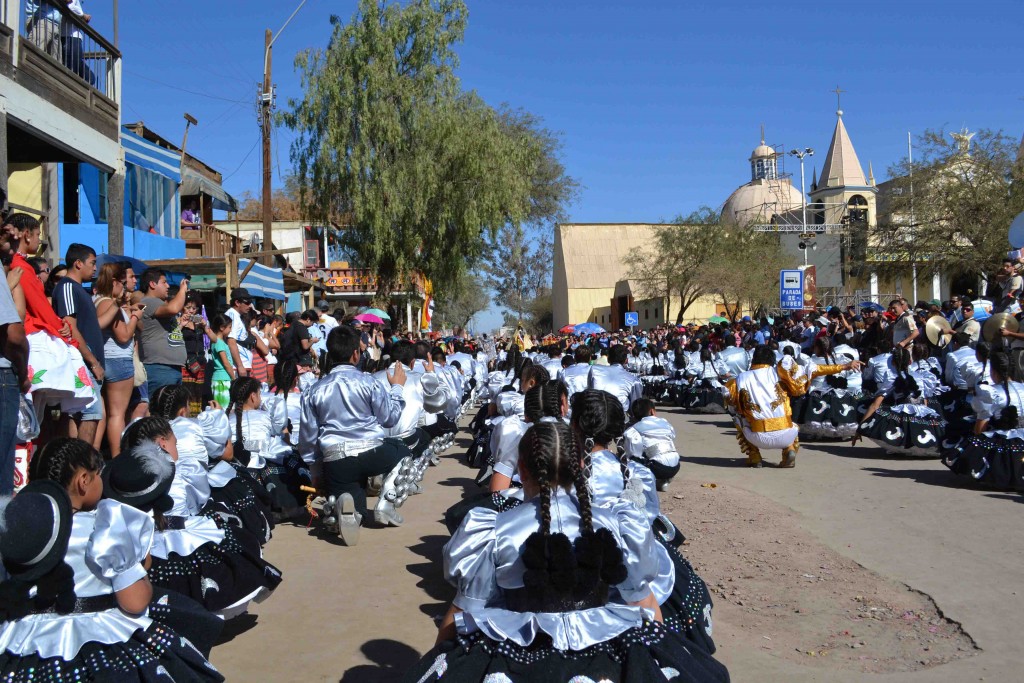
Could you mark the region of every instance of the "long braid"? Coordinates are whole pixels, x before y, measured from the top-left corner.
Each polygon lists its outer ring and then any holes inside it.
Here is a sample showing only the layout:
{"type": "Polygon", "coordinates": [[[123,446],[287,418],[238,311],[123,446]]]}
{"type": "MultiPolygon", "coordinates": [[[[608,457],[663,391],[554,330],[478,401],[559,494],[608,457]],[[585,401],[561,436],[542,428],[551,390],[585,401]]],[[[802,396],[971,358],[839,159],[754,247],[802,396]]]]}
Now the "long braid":
{"type": "MultiPolygon", "coordinates": [[[[583,470],[580,459],[576,457],[570,457],[569,467],[571,472],[578,500],[581,519],[581,532],[585,534],[593,532],[593,523],[590,492],[583,474],[583,470]]],[[[570,454],[578,453],[578,447],[575,436],[570,430],[569,436],[570,444],[567,450],[570,454]]]]}
{"type": "MultiPolygon", "coordinates": [[[[543,537],[550,537],[551,514],[550,509],[552,492],[550,482],[551,470],[557,471],[557,466],[551,467],[546,457],[538,457],[536,461],[535,477],[540,490],[541,512],[541,526],[540,531],[543,537]]],[[[532,445],[535,453],[540,453],[540,435],[538,430],[530,430],[533,432],[532,445]]]]}

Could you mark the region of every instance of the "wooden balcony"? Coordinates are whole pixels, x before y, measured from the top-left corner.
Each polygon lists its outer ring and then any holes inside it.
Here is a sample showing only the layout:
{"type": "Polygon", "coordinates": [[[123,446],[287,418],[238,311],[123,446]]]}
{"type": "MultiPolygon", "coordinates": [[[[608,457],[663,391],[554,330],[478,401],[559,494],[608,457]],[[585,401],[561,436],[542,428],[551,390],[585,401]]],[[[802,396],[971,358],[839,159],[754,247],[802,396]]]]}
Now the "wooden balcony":
{"type": "MultiPolygon", "coordinates": [[[[371,269],[349,268],[305,268],[304,275],[308,278],[322,283],[328,292],[341,295],[373,296],[377,291],[377,277],[371,269]]],[[[421,275],[417,273],[412,275],[411,280],[401,283],[393,295],[402,295],[412,291],[421,297],[424,296],[424,281],[421,275]]]]}
{"type": "Polygon", "coordinates": [[[188,229],[183,227],[181,231],[181,237],[185,242],[185,247],[186,258],[224,258],[228,254],[242,254],[242,240],[232,234],[221,230],[211,225],[203,225],[196,229],[188,229]]]}
{"type": "Polygon", "coordinates": [[[46,44],[51,42],[53,30],[42,31],[25,17],[15,14],[10,6],[15,0],[0,0],[5,3],[8,19],[18,16],[20,30],[15,33],[10,25],[0,25],[0,73],[40,98],[73,117],[95,131],[114,141],[119,139],[120,66],[121,55],[118,49],[90,26],[59,3],[54,6],[62,14],[62,21],[73,24],[83,35],[78,61],[63,54],[64,47],[55,47],[56,53],[46,51],[46,44]],[[66,65],[76,62],[80,65],[73,69],[66,65]]]}

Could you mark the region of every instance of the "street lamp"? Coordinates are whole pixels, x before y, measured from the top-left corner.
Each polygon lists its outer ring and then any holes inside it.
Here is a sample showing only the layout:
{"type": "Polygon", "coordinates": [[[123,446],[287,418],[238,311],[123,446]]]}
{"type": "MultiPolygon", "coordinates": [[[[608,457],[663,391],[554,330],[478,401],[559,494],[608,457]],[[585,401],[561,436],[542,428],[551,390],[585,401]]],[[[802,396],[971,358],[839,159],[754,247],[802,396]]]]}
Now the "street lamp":
{"type": "MultiPolygon", "coordinates": [[[[804,150],[792,149],[789,154],[798,158],[800,162],[801,184],[802,212],[802,232],[807,233],[806,199],[805,188],[804,162],[804,158],[808,156],[813,156],[814,152],[813,148],[805,148],[804,150]]],[[[804,247],[801,247],[804,257],[804,267],[808,265],[806,244],[802,243],[804,247]]]]}

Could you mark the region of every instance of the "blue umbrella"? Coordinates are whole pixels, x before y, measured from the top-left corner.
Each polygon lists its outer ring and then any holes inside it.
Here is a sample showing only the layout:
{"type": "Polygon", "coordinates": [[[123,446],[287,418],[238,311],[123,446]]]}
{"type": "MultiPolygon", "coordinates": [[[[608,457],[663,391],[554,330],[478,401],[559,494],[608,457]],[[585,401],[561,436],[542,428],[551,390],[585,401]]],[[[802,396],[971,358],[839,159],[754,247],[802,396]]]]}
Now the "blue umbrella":
{"type": "Polygon", "coordinates": [[[866,309],[878,312],[882,312],[886,309],[878,303],[869,301],[864,301],[866,302],[861,302],[858,306],[862,309],[866,309]]]}
{"type": "Polygon", "coordinates": [[[574,334],[578,335],[595,334],[600,334],[605,332],[606,330],[596,323],[590,322],[585,322],[575,326],[574,330],[574,334]]]}
{"type": "Polygon", "coordinates": [[[129,263],[137,276],[146,270],[149,266],[144,262],[135,258],[123,255],[102,253],[97,256],[97,269],[108,263],[129,263]]]}

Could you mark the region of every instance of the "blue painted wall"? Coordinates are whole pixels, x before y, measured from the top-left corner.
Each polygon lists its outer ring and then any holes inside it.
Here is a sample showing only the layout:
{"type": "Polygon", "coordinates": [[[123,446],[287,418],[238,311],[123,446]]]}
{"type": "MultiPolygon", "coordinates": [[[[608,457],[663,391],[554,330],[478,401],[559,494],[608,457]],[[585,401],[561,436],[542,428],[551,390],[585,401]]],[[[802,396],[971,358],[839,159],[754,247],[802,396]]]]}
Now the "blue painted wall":
{"type": "MultiPolygon", "coordinates": [[[[185,257],[185,244],[183,240],[163,237],[139,231],[129,227],[124,227],[124,254],[145,261],[149,259],[179,259],[185,257]]],[[[94,248],[97,253],[108,253],[108,225],[104,224],[61,224],[61,242],[63,249],[73,242],[86,244],[94,248]]]]}
{"type": "MultiPolygon", "coordinates": [[[[63,249],[73,242],[86,244],[94,248],[97,253],[108,253],[108,226],[100,209],[105,199],[100,193],[100,170],[88,164],[79,164],[78,206],[80,223],[70,224],[65,221],[63,196],[59,202],[60,240],[63,249]]],[[[185,244],[183,240],[144,232],[133,228],[129,204],[126,200],[124,223],[124,254],[144,261],[148,259],[173,259],[185,257],[185,244]]],[[[177,218],[177,192],[174,192],[174,201],[169,202],[169,211],[175,212],[168,215],[168,220],[172,221],[177,218]]],[[[58,186],[63,193],[63,178],[64,164],[59,164],[58,186]]],[[[63,253],[54,257],[63,260],[63,253]]]]}

